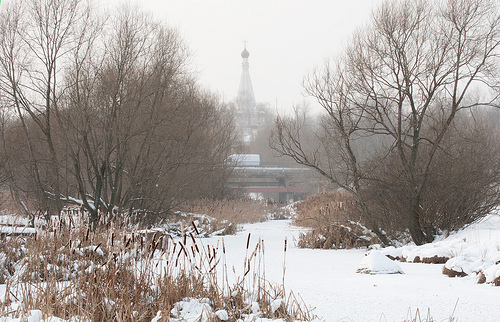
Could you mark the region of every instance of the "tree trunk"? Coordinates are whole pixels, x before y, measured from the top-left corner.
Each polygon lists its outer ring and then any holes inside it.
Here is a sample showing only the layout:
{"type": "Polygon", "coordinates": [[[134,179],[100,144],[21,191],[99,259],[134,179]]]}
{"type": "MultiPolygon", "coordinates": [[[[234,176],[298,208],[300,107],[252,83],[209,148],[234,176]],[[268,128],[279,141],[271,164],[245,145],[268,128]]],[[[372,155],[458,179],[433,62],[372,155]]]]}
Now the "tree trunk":
{"type": "Polygon", "coordinates": [[[427,242],[427,238],[423,231],[421,226],[420,223],[420,214],[419,207],[418,203],[412,205],[409,216],[409,221],[408,226],[412,239],[417,246],[423,245],[427,242]]]}

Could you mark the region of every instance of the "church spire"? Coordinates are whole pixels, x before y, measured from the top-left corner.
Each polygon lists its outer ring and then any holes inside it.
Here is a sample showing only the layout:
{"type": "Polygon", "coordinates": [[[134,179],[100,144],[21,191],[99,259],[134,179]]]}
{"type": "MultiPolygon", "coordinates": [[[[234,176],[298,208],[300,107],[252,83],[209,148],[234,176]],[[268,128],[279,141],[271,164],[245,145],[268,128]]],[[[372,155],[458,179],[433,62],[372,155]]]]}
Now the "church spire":
{"type": "Polygon", "coordinates": [[[242,71],[238,93],[237,98],[237,103],[239,107],[242,111],[251,113],[256,107],[256,103],[249,71],[249,64],[248,59],[250,54],[247,49],[245,42],[245,47],[241,54],[242,60],[242,71]]]}
{"type": "Polygon", "coordinates": [[[238,93],[236,98],[237,114],[237,128],[241,134],[244,142],[251,142],[255,137],[257,131],[262,124],[261,114],[256,102],[250,77],[249,70],[249,64],[248,59],[250,54],[246,47],[246,41],[244,48],[241,53],[242,61],[242,71],[238,93]]]}

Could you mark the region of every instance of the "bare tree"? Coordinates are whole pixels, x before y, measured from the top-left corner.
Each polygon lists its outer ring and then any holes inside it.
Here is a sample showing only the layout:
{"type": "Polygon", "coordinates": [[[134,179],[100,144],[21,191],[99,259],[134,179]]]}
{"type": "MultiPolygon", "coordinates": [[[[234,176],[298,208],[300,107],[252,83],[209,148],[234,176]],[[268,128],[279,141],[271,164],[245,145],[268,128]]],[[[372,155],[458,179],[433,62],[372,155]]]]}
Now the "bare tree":
{"type": "MultiPolygon", "coordinates": [[[[444,141],[457,114],[478,106],[493,105],[498,98],[498,76],[497,72],[500,24],[499,7],[496,2],[487,0],[453,0],[436,2],[403,0],[385,2],[378,10],[374,11],[371,24],[354,35],[344,54],[334,66],[328,64],[305,80],[306,91],[317,99],[327,113],[323,136],[322,149],[330,159],[341,159],[340,163],[322,163],[303,154],[296,145],[284,152],[295,156],[306,164],[314,167],[345,189],[354,193],[365,203],[362,195],[363,185],[369,181],[376,182],[384,179],[375,176],[366,163],[371,157],[395,156],[394,169],[398,169],[396,176],[400,182],[405,182],[407,203],[405,208],[399,210],[398,216],[406,219],[406,225],[415,243],[420,244],[433,240],[431,232],[436,229],[435,222],[427,222],[423,210],[423,199],[432,185],[431,180],[437,157],[444,146],[444,141]],[[486,93],[482,98],[471,96],[478,87],[486,93]]],[[[278,126],[277,137],[281,141],[289,138],[281,133],[278,126]]]]}
{"type": "Polygon", "coordinates": [[[165,213],[188,198],[201,197],[220,197],[223,193],[230,168],[225,162],[235,139],[231,116],[222,102],[215,96],[200,89],[187,65],[188,52],[176,30],[165,26],[136,8],[124,6],[108,17],[94,11],[84,0],[32,0],[28,3],[14,1],[1,12],[0,95],[17,118],[5,129],[4,149],[9,155],[12,182],[11,188],[23,192],[27,199],[37,199],[40,208],[50,214],[59,213],[64,202],[79,203],[90,213],[90,220],[94,225],[101,219],[112,219],[118,214],[138,212],[165,213]]]}
{"type": "Polygon", "coordinates": [[[332,183],[354,195],[364,213],[368,225],[381,241],[388,244],[387,238],[377,222],[371,215],[367,205],[361,195],[361,190],[363,175],[361,163],[363,159],[359,154],[360,141],[364,138],[361,134],[360,125],[363,120],[363,114],[350,109],[348,98],[352,89],[345,80],[343,74],[330,68],[328,63],[323,73],[316,72],[304,81],[307,92],[318,94],[317,98],[323,108],[326,112],[326,116],[320,117],[318,126],[314,126],[306,111],[299,109],[295,109],[295,115],[291,117],[277,117],[275,130],[272,134],[270,144],[272,148],[282,154],[292,158],[298,163],[313,168],[332,183]]]}
{"type": "Polygon", "coordinates": [[[59,214],[62,208],[61,197],[61,178],[58,148],[55,143],[54,134],[54,116],[66,85],[61,79],[65,59],[78,45],[79,35],[89,16],[89,6],[81,0],[62,1],[58,0],[43,1],[39,0],[31,0],[27,2],[15,1],[9,4],[2,13],[2,65],[1,90],[9,100],[21,123],[29,150],[29,155],[32,176],[37,187],[39,200],[48,214],[59,214]],[[36,127],[42,134],[35,142],[30,126],[36,127]]]}
{"type": "Polygon", "coordinates": [[[130,7],[123,7],[109,21],[108,34],[90,48],[91,54],[84,51],[74,57],[70,83],[74,85],[67,91],[65,110],[58,115],[62,125],[66,128],[69,156],[72,161],[71,172],[74,176],[78,194],[84,206],[91,215],[91,222],[96,223],[104,213],[108,219],[124,212],[130,214],[137,210],[156,214],[168,212],[171,208],[201,192],[205,184],[216,184],[220,190],[227,178],[225,161],[234,137],[234,131],[221,103],[214,97],[201,91],[195,81],[190,75],[186,64],[188,56],[186,48],[175,30],[155,22],[150,16],[130,7]]]}

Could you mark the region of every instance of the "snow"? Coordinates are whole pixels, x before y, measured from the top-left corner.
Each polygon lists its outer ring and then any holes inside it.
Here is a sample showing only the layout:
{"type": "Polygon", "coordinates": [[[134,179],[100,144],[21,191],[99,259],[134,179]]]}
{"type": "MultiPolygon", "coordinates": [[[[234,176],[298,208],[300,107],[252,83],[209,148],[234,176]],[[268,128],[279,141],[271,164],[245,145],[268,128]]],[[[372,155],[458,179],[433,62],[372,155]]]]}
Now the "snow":
{"type": "Polygon", "coordinates": [[[31,310],[31,315],[27,318],[27,322],[37,322],[41,320],[43,316],[42,312],[39,310],[33,310],[32,312],[31,310]]]}
{"type": "Polygon", "coordinates": [[[487,217],[482,221],[449,236],[443,239],[439,239],[433,243],[427,244],[421,246],[409,245],[398,248],[390,247],[380,250],[384,254],[396,258],[401,258],[409,262],[424,261],[427,259],[440,258],[445,268],[451,271],[456,275],[466,275],[470,278],[478,278],[479,274],[484,274],[486,283],[491,283],[500,276],[499,270],[500,260],[500,216],[491,215],[487,217]]]}
{"type": "Polygon", "coordinates": [[[161,320],[162,316],[162,315],[161,311],[158,311],[156,316],[150,321],[153,322],[159,322],[161,320]]]}
{"type": "Polygon", "coordinates": [[[34,228],[27,227],[9,226],[0,226],[0,234],[15,234],[13,235],[20,234],[34,234],[36,233],[36,229],[34,228]]]}
{"type": "Polygon", "coordinates": [[[421,246],[409,245],[399,248],[389,247],[381,250],[384,254],[407,259],[405,261],[413,262],[417,256],[421,259],[435,256],[442,257],[456,257],[461,254],[466,253],[470,256],[479,257],[484,257],[493,255],[500,250],[500,216],[496,215],[487,216],[483,221],[472,225],[456,233],[452,234],[446,238],[438,240],[432,243],[421,246]]]}
{"type": "Polygon", "coordinates": [[[371,274],[404,274],[404,272],[399,265],[380,252],[375,250],[371,250],[368,254],[367,253],[361,262],[361,264],[357,271],[358,273],[371,274]]]}
{"type": "Polygon", "coordinates": [[[496,278],[500,277],[500,264],[495,264],[497,265],[492,265],[485,269],[484,272],[486,279],[486,283],[490,283],[496,278]]]}
{"type": "Polygon", "coordinates": [[[229,318],[229,316],[226,310],[219,310],[215,312],[215,314],[219,319],[223,321],[227,321],[229,318]]]}
{"type": "MultiPolygon", "coordinates": [[[[44,320],[42,311],[38,310],[31,310],[28,316],[14,319],[9,319],[8,321],[13,322],[64,322],[65,320],[55,317],[51,317],[44,320]]],[[[6,321],[8,320],[4,320],[4,318],[0,318],[0,321],[6,321]]],[[[75,322],[78,320],[74,320],[75,322]]]]}
{"type": "MultiPolygon", "coordinates": [[[[264,242],[265,278],[275,285],[280,285],[283,280],[287,292],[291,291],[305,302],[322,321],[394,321],[413,320],[417,309],[424,318],[428,311],[434,321],[448,321],[452,315],[458,321],[478,321],[487,322],[500,321],[498,306],[500,288],[488,283],[500,276],[500,217],[490,216],[485,220],[448,237],[420,247],[409,245],[398,248],[340,250],[300,249],[296,247],[298,235],[305,230],[292,225],[291,220],[278,220],[246,225],[234,236],[204,238],[201,243],[215,245],[223,239],[226,251],[226,261],[229,273],[234,270],[234,279],[243,275],[247,240],[250,233],[249,253],[260,239],[264,242]],[[449,268],[462,269],[468,276],[461,278],[451,278],[441,273],[445,264],[434,264],[412,263],[417,255],[421,258],[437,256],[450,258],[445,265],[449,268]],[[407,262],[392,262],[383,255],[408,258],[407,262]],[[479,271],[484,272],[487,284],[476,284],[479,271]],[[369,270],[371,274],[358,274],[357,270],[369,270]],[[285,252],[285,239],[288,246],[285,252]]],[[[172,311],[173,321],[190,321],[214,315],[224,322],[228,313],[222,310],[213,312],[207,299],[183,299],[172,311]]],[[[0,322],[13,321],[24,321],[43,322],[40,311],[33,310],[28,317],[21,319],[1,317],[0,322]]],[[[265,322],[270,320],[258,318],[259,306],[254,302],[250,307],[252,312],[243,320],[265,322]]],[[[285,299],[276,299],[270,306],[276,311],[285,299]]],[[[152,321],[159,321],[165,318],[168,312],[160,312],[152,321]]],[[[0,295],[5,294],[5,285],[0,285],[0,295]]],[[[44,321],[63,321],[54,317],[44,321]]]]}
{"type": "MultiPolygon", "coordinates": [[[[199,300],[197,299],[187,298],[175,304],[175,308],[170,313],[175,317],[168,321],[177,322],[187,322],[210,321],[216,316],[219,319],[223,321],[229,320],[229,316],[226,310],[220,310],[213,312],[209,304],[209,299],[203,299],[199,300]]],[[[260,311],[256,302],[252,303],[252,312],[254,313],[244,316],[244,320],[238,320],[242,322],[259,321],[261,322],[266,321],[271,321],[278,322],[282,319],[272,320],[261,318],[259,319],[260,311]]],[[[271,303],[272,313],[276,312],[285,303],[283,299],[276,299],[271,303]]],[[[161,313],[159,312],[159,316],[161,317],[161,313]]]]}
{"type": "Polygon", "coordinates": [[[281,306],[285,304],[283,299],[277,299],[271,302],[271,307],[272,313],[275,313],[281,306]]]}
{"type": "Polygon", "coordinates": [[[207,321],[211,318],[213,314],[208,299],[184,299],[184,301],[179,302],[175,304],[175,307],[171,310],[171,314],[175,317],[170,321],[187,322],[195,322],[200,320],[207,321]]]}
{"type": "Polygon", "coordinates": [[[24,226],[28,225],[28,219],[27,217],[10,214],[6,215],[4,214],[0,214],[0,225],[13,225],[24,226]]]}
{"type": "MultiPolygon", "coordinates": [[[[307,305],[314,309],[313,313],[325,321],[394,321],[413,320],[417,308],[423,317],[430,311],[430,316],[436,321],[448,320],[452,316],[459,321],[472,321],[495,322],[500,320],[500,314],[497,309],[500,296],[500,287],[495,287],[490,284],[476,284],[476,275],[462,278],[450,278],[442,274],[443,264],[429,264],[404,262],[398,263],[405,274],[360,274],[356,273],[366,256],[367,249],[343,250],[322,250],[300,249],[295,246],[300,232],[304,230],[292,225],[290,220],[284,220],[245,225],[237,235],[224,237],[226,249],[226,260],[229,267],[234,266],[237,274],[242,273],[247,236],[251,234],[250,250],[260,237],[265,242],[265,256],[266,278],[279,285],[283,278],[283,266],[285,266],[285,289],[299,295],[307,305]],[[288,239],[288,249],[284,256],[284,239],[288,239]]],[[[451,250],[452,254],[459,249],[460,239],[464,244],[464,237],[469,245],[462,248],[473,250],[473,244],[500,248],[500,219],[493,217],[483,223],[469,227],[464,231],[438,242],[437,246],[433,244],[428,245],[419,253],[416,246],[406,246],[408,251],[411,247],[417,254],[432,254],[431,249],[441,256],[448,245],[451,250]]],[[[215,243],[219,238],[204,239],[204,243],[215,243]]],[[[394,253],[402,253],[402,249],[391,248],[394,253]]],[[[500,274],[497,268],[492,274],[500,274]]]]}

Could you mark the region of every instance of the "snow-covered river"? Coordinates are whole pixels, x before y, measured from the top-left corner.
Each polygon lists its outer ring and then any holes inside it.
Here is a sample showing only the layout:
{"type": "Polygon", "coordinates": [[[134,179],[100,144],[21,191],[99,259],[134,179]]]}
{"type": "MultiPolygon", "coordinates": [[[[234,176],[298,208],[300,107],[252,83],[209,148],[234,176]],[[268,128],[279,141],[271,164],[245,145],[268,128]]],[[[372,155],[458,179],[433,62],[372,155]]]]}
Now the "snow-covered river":
{"type": "MultiPolygon", "coordinates": [[[[423,320],[429,313],[434,321],[448,321],[452,315],[457,321],[500,321],[500,312],[498,308],[500,301],[500,287],[495,287],[490,284],[478,285],[475,277],[451,278],[441,274],[443,264],[398,263],[406,274],[376,275],[356,274],[366,250],[321,250],[299,249],[295,246],[300,230],[285,220],[246,225],[236,236],[224,236],[228,268],[234,265],[236,273],[242,275],[247,239],[250,232],[250,249],[254,248],[259,238],[264,239],[266,279],[278,283],[282,282],[284,255],[284,239],[288,241],[286,257],[285,285],[287,292],[291,290],[302,297],[306,304],[315,308],[313,312],[326,321],[394,321],[413,320],[418,309],[423,320]]],[[[489,232],[492,239],[500,234],[500,225],[489,232]]],[[[470,234],[477,236],[479,228],[471,228],[470,234]]],[[[217,238],[203,239],[203,243],[216,242],[217,238]]]]}

